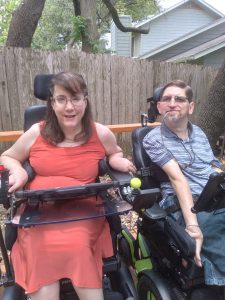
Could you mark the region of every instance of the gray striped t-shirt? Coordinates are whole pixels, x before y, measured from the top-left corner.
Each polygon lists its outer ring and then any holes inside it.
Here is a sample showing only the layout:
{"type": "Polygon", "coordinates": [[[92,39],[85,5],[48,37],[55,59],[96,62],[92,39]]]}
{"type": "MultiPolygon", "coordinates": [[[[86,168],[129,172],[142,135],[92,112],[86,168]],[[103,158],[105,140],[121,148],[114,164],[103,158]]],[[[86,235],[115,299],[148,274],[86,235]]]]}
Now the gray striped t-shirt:
{"type": "MultiPolygon", "coordinates": [[[[175,159],[181,167],[183,173],[187,179],[191,188],[192,194],[199,195],[206,184],[210,174],[214,172],[212,165],[219,167],[221,167],[220,163],[214,156],[207,138],[203,131],[198,126],[188,123],[189,135],[187,139],[183,140],[179,137],[163,124],[150,131],[145,137],[143,141],[143,145],[147,153],[153,162],[161,167],[172,159],[175,159]]],[[[161,204],[163,204],[164,200],[168,194],[173,194],[174,192],[170,182],[165,182],[161,184],[163,198],[161,204]]]]}

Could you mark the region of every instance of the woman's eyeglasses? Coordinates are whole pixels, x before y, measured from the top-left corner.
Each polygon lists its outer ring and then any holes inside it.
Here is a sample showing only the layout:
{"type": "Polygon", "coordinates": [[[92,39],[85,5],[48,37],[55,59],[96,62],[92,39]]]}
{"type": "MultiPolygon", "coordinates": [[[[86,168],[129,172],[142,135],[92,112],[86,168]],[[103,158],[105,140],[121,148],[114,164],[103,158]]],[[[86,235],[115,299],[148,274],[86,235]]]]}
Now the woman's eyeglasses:
{"type": "Polygon", "coordinates": [[[166,103],[170,103],[173,98],[175,102],[176,103],[184,103],[188,101],[189,100],[188,98],[183,96],[179,96],[175,95],[176,96],[163,96],[160,100],[160,102],[166,103]]]}
{"type": "Polygon", "coordinates": [[[53,99],[57,104],[65,107],[69,100],[73,106],[77,106],[81,105],[84,99],[84,97],[73,96],[71,97],[67,97],[63,95],[60,95],[53,97],[53,99]]]}

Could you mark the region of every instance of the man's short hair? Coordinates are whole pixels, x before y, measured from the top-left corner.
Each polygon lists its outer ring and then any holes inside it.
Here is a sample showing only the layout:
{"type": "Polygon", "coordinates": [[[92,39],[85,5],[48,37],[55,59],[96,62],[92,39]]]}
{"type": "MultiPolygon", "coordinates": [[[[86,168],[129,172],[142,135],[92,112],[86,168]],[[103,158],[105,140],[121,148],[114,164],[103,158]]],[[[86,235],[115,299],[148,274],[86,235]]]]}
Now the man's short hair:
{"type": "Polygon", "coordinates": [[[192,88],[183,81],[181,80],[174,80],[170,82],[165,85],[162,89],[160,95],[160,100],[165,90],[169,87],[173,86],[178,87],[185,90],[186,97],[188,98],[189,102],[192,102],[193,100],[193,93],[192,88]]]}

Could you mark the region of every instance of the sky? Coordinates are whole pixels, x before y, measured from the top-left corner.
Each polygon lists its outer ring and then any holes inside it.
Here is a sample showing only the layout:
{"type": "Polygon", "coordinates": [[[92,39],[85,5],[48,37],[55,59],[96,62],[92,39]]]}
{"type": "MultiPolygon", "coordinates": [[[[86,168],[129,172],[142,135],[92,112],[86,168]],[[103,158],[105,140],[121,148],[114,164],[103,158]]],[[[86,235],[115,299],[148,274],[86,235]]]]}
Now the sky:
{"type": "MultiPolygon", "coordinates": [[[[218,10],[222,12],[224,15],[225,13],[225,0],[203,0],[207,3],[214,7],[218,10]]],[[[168,8],[180,2],[182,2],[182,0],[158,0],[159,4],[164,8],[168,8]]]]}

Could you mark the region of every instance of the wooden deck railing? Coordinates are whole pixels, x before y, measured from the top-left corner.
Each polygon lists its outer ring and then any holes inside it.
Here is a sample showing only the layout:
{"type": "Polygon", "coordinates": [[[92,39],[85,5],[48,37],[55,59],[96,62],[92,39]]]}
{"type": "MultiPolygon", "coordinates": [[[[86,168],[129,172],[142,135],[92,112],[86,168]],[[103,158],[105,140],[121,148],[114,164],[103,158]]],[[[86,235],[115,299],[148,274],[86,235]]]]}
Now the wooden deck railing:
{"type": "MultiPolygon", "coordinates": [[[[142,126],[141,123],[133,123],[131,124],[123,124],[111,125],[107,125],[107,126],[111,131],[115,133],[130,132],[133,130],[142,126]]],[[[0,142],[13,142],[17,140],[23,133],[23,131],[3,131],[1,132],[0,133],[0,142]]],[[[148,123],[148,126],[153,127],[160,125],[159,121],[154,123],[148,123]]]]}

